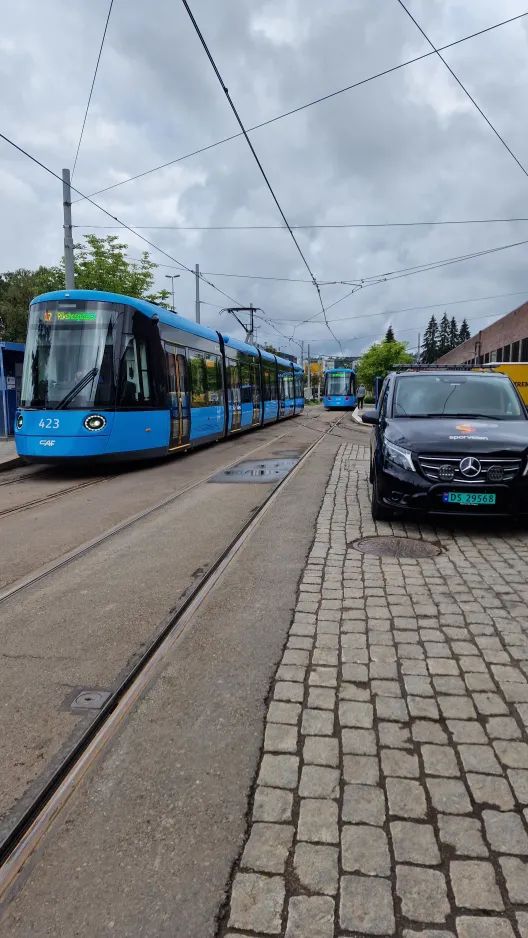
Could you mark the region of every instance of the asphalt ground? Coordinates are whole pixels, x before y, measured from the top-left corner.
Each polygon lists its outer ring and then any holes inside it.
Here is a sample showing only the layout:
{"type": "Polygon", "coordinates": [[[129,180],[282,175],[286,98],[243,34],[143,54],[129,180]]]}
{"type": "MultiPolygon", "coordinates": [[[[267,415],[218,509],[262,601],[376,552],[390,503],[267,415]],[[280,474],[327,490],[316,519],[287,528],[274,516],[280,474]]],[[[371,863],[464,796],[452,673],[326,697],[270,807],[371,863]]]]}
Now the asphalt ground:
{"type": "MultiPolygon", "coordinates": [[[[80,688],[113,689],[190,587],[242,527],[269,493],[269,484],[202,484],[43,580],[4,601],[0,607],[0,690],[3,754],[0,799],[3,833],[11,826],[86,725],[87,718],[71,712],[68,703],[80,688]]],[[[26,575],[43,562],[49,562],[131,515],[190,485],[228,462],[248,457],[248,450],[267,443],[256,455],[259,459],[294,450],[301,453],[337,416],[316,410],[300,418],[195,454],[190,458],[132,472],[1,519],[0,527],[19,531],[13,542],[18,566],[26,575]],[[93,493],[106,502],[107,511],[95,510],[93,493]]],[[[296,584],[310,540],[317,506],[307,490],[302,498],[293,499],[289,529],[281,532],[282,561],[270,531],[265,563],[273,567],[269,580],[261,579],[262,561],[257,553],[249,566],[237,559],[238,587],[229,594],[229,602],[211,599],[215,639],[205,650],[200,672],[213,670],[228,650],[225,667],[244,672],[244,662],[229,647],[229,634],[239,615],[248,629],[248,587],[254,577],[264,596],[258,611],[266,618],[266,642],[254,632],[252,640],[262,647],[261,666],[268,682],[280,647],[275,644],[289,624],[293,598],[284,609],[284,620],[277,613],[277,600],[282,604],[282,592],[273,591],[282,579],[294,598],[296,584]],[[304,540],[295,538],[295,524],[301,524],[304,540]]],[[[178,671],[178,723],[188,713],[180,731],[195,743],[195,720],[203,721],[201,701],[188,682],[194,666],[189,659],[184,672],[178,671]]],[[[349,425],[349,416],[334,439],[328,436],[308,463],[320,458],[321,449],[331,454],[344,436],[366,434],[349,425]]],[[[254,679],[250,669],[239,679],[248,691],[254,679]]],[[[172,738],[163,740],[162,751],[170,754],[172,738]]],[[[240,760],[252,760],[244,744],[240,760]]],[[[208,743],[203,753],[203,769],[206,775],[208,743]]],[[[185,773],[193,763],[180,763],[185,773]]],[[[214,715],[223,720],[214,703],[214,715]]],[[[223,749],[222,733],[217,743],[223,749]]],[[[235,648],[242,654],[240,641],[235,648]]]]}

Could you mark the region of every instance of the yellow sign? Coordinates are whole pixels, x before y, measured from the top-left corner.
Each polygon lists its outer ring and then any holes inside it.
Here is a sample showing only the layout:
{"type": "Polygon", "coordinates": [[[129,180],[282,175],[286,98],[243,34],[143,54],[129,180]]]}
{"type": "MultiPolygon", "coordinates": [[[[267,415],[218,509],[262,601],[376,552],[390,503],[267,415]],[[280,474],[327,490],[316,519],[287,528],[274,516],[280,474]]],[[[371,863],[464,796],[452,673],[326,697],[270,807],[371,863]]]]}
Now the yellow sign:
{"type": "Polygon", "coordinates": [[[501,372],[509,376],[512,381],[515,385],[524,403],[528,406],[528,363],[499,363],[494,370],[501,372]]]}

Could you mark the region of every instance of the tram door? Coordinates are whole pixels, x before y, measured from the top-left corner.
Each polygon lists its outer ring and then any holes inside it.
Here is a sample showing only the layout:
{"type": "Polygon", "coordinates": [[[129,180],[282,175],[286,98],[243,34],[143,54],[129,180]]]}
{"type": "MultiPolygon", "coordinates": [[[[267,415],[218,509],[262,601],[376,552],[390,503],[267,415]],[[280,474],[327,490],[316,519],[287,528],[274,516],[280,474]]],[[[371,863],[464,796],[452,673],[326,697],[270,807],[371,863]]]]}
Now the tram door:
{"type": "Polygon", "coordinates": [[[167,369],[167,385],[168,403],[170,410],[170,431],[169,450],[185,445],[189,442],[190,434],[190,407],[185,350],[181,347],[165,342],[165,350],[167,369]]]}

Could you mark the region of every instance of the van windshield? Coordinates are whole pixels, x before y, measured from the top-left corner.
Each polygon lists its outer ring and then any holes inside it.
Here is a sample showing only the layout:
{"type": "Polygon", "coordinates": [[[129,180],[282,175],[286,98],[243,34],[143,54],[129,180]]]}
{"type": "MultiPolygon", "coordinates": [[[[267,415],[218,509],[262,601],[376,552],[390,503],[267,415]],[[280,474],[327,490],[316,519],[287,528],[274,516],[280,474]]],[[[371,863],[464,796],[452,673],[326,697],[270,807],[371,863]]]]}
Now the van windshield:
{"type": "Polygon", "coordinates": [[[396,380],[393,408],[393,417],[429,417],[433,416],[487,418],[501,420],[526,419],[514,387],[509,380],[498,379],[491,375],[483,374],[467,374],[437,375],[429,373],[409,376],[399,376],[396,380]]]}

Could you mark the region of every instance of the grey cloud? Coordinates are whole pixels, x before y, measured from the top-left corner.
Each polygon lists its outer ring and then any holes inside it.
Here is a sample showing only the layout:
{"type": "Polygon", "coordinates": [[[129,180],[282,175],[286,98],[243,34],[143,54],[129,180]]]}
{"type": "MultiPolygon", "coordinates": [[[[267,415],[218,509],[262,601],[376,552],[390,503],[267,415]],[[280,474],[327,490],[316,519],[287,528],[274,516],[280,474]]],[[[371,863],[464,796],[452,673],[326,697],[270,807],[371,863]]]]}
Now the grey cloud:
{"type": "MultiPolygon", "coordinates": [[[[291,223],[343,223],[528,215],[528,181],[435,58],[429,59],[254,132],[251,137],[291,223]]],[[[75,178],[80,189],[90,192],[237,132],[236,123],[181,3],[128,1],[126,5],[115,4],[75,178]]],[[[329,5],[313,0],[249,3],[245,0],[194,0],[192,6],[244,122],[249,126],[428,50],[426,43],[395,0],[337,0],[329,5]]],[[[76,7],[63,0],[24,0],[4,11],[0,47],[0,124],[7,133],[55,170],[72,161],[107,9],[106,0],[76,7]]],[[[130,224],[203,225],[280,224],[280,218],[244,141],[238,139],[97,197],[96,201],[130,224]]],[[[346,351],[359,352],[393,323],[396,333],[414,345],[433,310],[392,313],[396,309],[528,288],[524,247],[507,252],[366,288],[327,312],[346,351]]],[[[318,279],[338,280],[371,275],[528,238],[528,223],[474,226],[302,231],[297,237],[318,279]]],[[[445,56],[522,160],[528,163],[525,123],[527,26],[521,21],[452,49],[445,56]]],[[[4,223],[0,231],[0,269],[55,262],[61,252],[61,185],[0,143],[0,196],[4,223]]],[[[202,270],[296,278],[309,277],[287,233],[276,231],[144,231],[145,236],[191,268],[199,260],[202,270]]],[[[437,45],[450,41],[524,11],[520,0],[486,0],[470,5],[450,0],[408,0],[413,13],[437,45]]],[[[318,310],[317,294],[310,284],[216,277],[217,286],[244,304],[254,302],[286,333],[318,310]]],[[[448,315],[467,316],[473,330],[522,301],[521,297],[448,307],[448,315]]],[[[319,319],[295,332],[317,352],[331,354],[339,349],[319,319]]],[[[194,282],[188,274],[177,281],[178,309],[193,316],[194,282]]],[[[82,201],[73,207],[75,224],[105,225],[104,215],[82,201]]],[[[215,328],[239,330],[214,305],[203,307],[203,320],[215,328]]],[[[333,303],[348,291],[344,285],[322,287],[324,302],[333,303]]],[[[203,284],[203,301],[220,306],[228,301],[203,284]]],[[[124,231],[130,254],[137,257],[145,245],[124,231]]],[[[171,268],[160,266],[156,280],[160,287],[171,268]]],[[[272,340],[273,328],[262,324],[261,337],[272,340]]],[[[172,260],[152,252],[155,261],[170,266],[172,260]]],[[[287,342],[275,333],[276,343],[287,349],[287,342]]]]}

